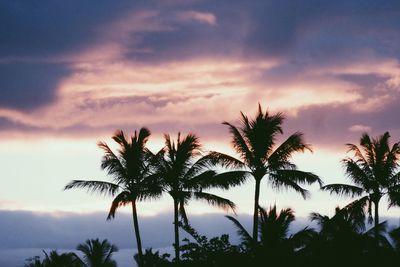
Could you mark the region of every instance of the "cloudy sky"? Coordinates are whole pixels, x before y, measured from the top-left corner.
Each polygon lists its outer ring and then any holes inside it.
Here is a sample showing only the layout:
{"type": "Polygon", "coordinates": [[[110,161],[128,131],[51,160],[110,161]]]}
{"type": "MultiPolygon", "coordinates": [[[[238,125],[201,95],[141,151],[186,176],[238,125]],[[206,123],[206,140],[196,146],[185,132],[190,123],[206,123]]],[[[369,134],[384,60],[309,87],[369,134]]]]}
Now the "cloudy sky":
{"type": "MultiPolygon", "coordinates": [[[[42,1],[0,0],[0,152],[1,171],[0,208],[8,217],[17,212],[45,213],[52,217],[58,214],[86,214],[106,211],[111,200],[88,195],[84,192],[62,192],[63,186],[72,179],[108,179],[100,169],[101,151],[95,146],[98,139],[111,143],[110,137],[117,128],[129,133],[143,126],[149,127],[153,133],[149,145],[155,151],[162,147],[162,133],[193,132],[199,134],[206,148],[234,154],[229,145],[229,133],[221,121],[237,122],[240,110],[249,115],[254,114],[258,103],[272,112],[283,111],[287,117],[284,126],[284,137],[297,130],[304,132],[307,141],[313,145],[314,153],[296,156],[295,161],[303,169],[315,172],[327,183],[347,181],[339,162],[346,154],[345,143],[356,143],[362,132],[378,135],[390,131],[393,142],[400,139],[399,101],[400,97],[400,34],[400,1],[369,1],[365,0],[319,1],[233,1],[172,0],[168,1],[78,1],[46,0],[42,1]]],[[[315,210],[329,215],[337,204],[344,204],[350,200],[330,196],[312,187],[313,196],[309,202],[290,192],[274,192],[264,185],[260,202],[265,207],[275,202],[281,207],[292,206],[300,218],[315,210]]],[[[244,187],[218,193],[238,203],[238,213],[244,216],[251,212],[253,184],[249,181],[244,187]]],[[[140,204],[142,218],[170,212],[171,200],[167,196],[158,201],[140,204]]],[[[193,215],[219,212],[200,203],[194,203],[189,207],[193,215]]],[[[49,247],[53,244],[38,241],[29,244],[13,242],[24,248],[49,247]]],[[[388,210],[382,204],[381,213],[388,216],[399,216],[399,209],[388,210]]],[[[6,226],[9,231],[15,231],[17,223],[6,226]]]]}

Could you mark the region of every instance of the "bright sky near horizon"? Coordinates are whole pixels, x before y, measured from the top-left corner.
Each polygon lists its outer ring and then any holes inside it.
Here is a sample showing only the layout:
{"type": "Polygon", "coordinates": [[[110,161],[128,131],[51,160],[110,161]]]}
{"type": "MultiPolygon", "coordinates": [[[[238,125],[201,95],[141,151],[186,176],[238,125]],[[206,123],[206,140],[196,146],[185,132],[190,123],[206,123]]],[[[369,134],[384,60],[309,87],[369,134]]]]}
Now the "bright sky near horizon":
{"type": "MultiPolygon", "coordinates": [[[[110,199],[87,194],[83,191],[62,191],[63,186],[72,179],[108,179],[100,169],[101,152],[95,142],[102,140],[112,143],[110,137],[117,128],[129,134],[143,126],[149,127],[153,134],[148,145],[155,151],[162,147],[162,133],[196,132],[206,148],[231,153],[229,130],[220,123],[225,120],[236,124],[240,110],[251,116],[255,114],[258,103],[272,112],[285,111],[284,137],[298,130],[304,132],[307,141],[313,145],[314,152],[296,156],[294,160],[302,170],[313,171],[327,183],[347,182],[339,161],[346,156],[345,143],[357,143],[362,131],[374,136],[389,131],[393,142],[400,140],[400,51],[400,1],[205,1],[201,0],[179,1],[99,1],[0,1],[0,157],[1,169],[0,210],[28,210],[40,212],[81,212],[108,211],[110,199]]],[[[305,201],[293,192],[274,192],[264,184],[261,194],[261,204],[267,207],[275,202],[282,207],[292,206],[298,215],[305,216],[312,210],[331,215],[337,204],[345,205],[349,200],[319,192],[316,186],[311,187],[312,199],[305,201]]],[[[245,186],[220,193],[238,204],[238,213],[252,213],[253,188],[251,180],[245,186]]],[[[158,201],[141,204],[140,215],[153,215],[171,209],[171,200],[167,196],[158,201]]],[[[199,203],[190,205],[191,213],[206,213],[219,211],[199,203]]],[[[382,215],[399,216],[399,207],[389,210],[382,204],[382,215]]]]}

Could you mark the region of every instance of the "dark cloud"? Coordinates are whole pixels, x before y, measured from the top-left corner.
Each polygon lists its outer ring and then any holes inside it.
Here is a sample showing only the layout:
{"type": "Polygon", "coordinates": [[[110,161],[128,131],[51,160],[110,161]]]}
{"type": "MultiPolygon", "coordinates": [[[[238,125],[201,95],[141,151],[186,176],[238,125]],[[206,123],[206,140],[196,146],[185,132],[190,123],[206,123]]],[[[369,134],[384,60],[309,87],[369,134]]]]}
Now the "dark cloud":
{"type": "MultiPolygon", "coordinates": [[[[132,50],[126,55],[135,59],[146,60],[173,60],[190,57],[215,56],[225,56],[256,57],[263,56],[272,57],[297,58],[307,61],[310,57],[334,61],[338,58],[357,57],[367,49],[386,55],[399,56],[397,49],[400,39],[397,34],[400,6],[399,2],[394,0],[386,1],[302,1],[201,1],[189,7],[193,10],[216,15],[217,25],[213,26],[193,23],[184,23],[171,19],[174,13],[169,10],[160,10],[159,22],[173,27],[167,31],[142,33],[134,36],[140,40],[139,47],[151,49],[152,53],[142,53],[132,50]]],[[[176,6],[173,11],[182,11],[189,8],[176,6]]]]}
{"type": "Polygon", "coordinates": [[[67,65],[63,64],[37,63],[10,63],[8,64],[0,64],[0,90],[1,94],[0,101],[0,106],[9,108],[13,108],[21,110],[29,110],[46,104],[54,100],[56,96],[56,89],[60,80],[67,75],[71,73],[71,71],[67,65]]]}
{"type": "Polygon", "coordinates": [[[124,1],[112,2],[104,0],[96,1],[96,3],[89,1],[65,1],[59,0],[53,1],[49,0],[41,1],[0,1],[0,58],[21,58],[25,57],[42,59],[52,56],[61,56],[78,50],[88,46],[94,42],[94,38],[101,38],[98,31],[100,26],[104,26],[114,19],[122,15],[133,6],[132,1],[124,1]]]}
{"type": "Polygon", "coordinates": [[[67,63],[61,64],[44,63],[64,60],[70,54],[89,47],[101,39],[99,29],[123,14],[133,6],[132,1],[123,1],[113,2],[102,0],[95,3],[88,1],[18,1],[0,1],[0,106],[10,108],[22,110],[28,110],[42,106],[54,100],[59,81],[72,72],[67,63]]]}

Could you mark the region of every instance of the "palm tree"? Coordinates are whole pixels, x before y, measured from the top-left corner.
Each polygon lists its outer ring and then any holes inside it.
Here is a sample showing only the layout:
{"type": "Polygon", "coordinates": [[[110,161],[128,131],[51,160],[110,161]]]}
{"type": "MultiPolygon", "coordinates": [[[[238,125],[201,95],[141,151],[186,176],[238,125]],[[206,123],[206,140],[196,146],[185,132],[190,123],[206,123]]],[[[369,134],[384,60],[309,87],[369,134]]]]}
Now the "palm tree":
{"type": "MultiPolygon", "coordinates": [[[[160,255],[160,252],[158,251],[153,252],[152,248],[148,249],[146,249],[144,254],[143,257],[143,266],[150,267],[155,267],[170,266],[167,258],[169,258],[170,254],[166,253],[160,255]]],[[[136,254],[134,257],[135,260],[138,264],[139,262],[138,255],[136,254]]]]}
{"type": "Polygon", "coordinates": [[[265,258],[270,262],[274,262],[278,263],[282,266],[286,266],[293,258],[294,253],[304,248],[309,241],[311,240],[315,233],[314,229],[305,228],[293,234],[289,234],[289,229],[291,225],[295,220],[294,212],[291,208],[283,209],[279,212],[277,211],[276,204],[267,211],[259,206],[260,215],[258,229],[260,240],[258,241],[252,237],[238,220],[231,216],[226,216],[229,220],[233,222],[237,229],[238,233],[241,238],[243,243],[251,252],[255,253],[256,259],[261,262],[265,262],[265,258]]]}
{"type": "Polygon", "coordinates": [[[45,258],[41,264],[45,267],[81,267],[81,265],[78,259],[74,253],[65,253],[59,254],[55,249],[48,254],[44,250],[45,258]]]}
{"type": "MultiPolygon", "coordinates": [[[[318,176],[310,172],[305,172],[298,170],[295,164],[291,162],[292,155],[296,152],[304,152],[306,149],[311,151],[310,145],[305,143],[301,132],[297,132],[288,137],[283,143],[276,147],[276,140],[279,134],[283,134],[282,125],[284,118],[282,113],[270,115],[268,111],[263,112],[260,103],[258,109],[258,113],[254,119],[249,119],[246,115],[241,112],[241,117],[240,126],[237,127],[227,122],[222,123],[228,126],[232,137],[232,144],[234,148],[239,155],[240,159],[237,159],[228,155],[217,152],[211,152],[209,156],[211,162],[227,167],[232,167],[237,169],[242,173],[242,177],[253,177],[255,181],[254,208],[253,223],[253,239],[257,241],[258,235],[258,228],[260,185],[263,178],[267,176],[274,189],[290,188],[301,194],[305,200],[309,196],[309,192],[298,184],[311,184],[317,182],[322,186],[322,182],[318,176]]],[[[242,183],[242,180],[237,180],[236,184],[242,183]]],[[[231,181],[231,185],[235,185],[235,181],[231,181]]]]}
{"type": "Polygon", "coordinates": [[[77,246],[77,250],[83,252],[83,260],[77,256],[83,267],[117,267],[117,263],[112,259],[112,254],[118,251],[118,248],[114,245],[110,244],[107,240],[99,241],[99,239],[93,239],[89,240],[86,240],[86,242],[77,246]]]}
{"type": "Polygon", "coordinates": [[[343,208],[336,207],[334,216],[330,217],[315,213],[310,213],[310,220],[316,222],[320,229],[319,233],[315,237],[307,249],[307,252],[310,253],[318,265],[322,265],[326,263],[326,259],[332,259],[331,264],[336,267],[345,258],[349,263],[353,263],[358,266],[365,265],[369,266],[378,251],[390,251],[392,248],[390,243],[386,237],[386,221],[366,231],[365,217],[366,219],[365,206],[369,204],[366,198],[361,199],[354,201],[343,208]]]}
{"type": "Polygon", "coordinates": [[[75,180],[66,185],[65,190],[75,188],[84,188],[91,192],[97,192],[104,195],[110,195],[114,197],[107,219],[108,220],[114,218],[118,208],[127,205],[131,205],[133,218],[134,230],[136,237],[138,253],[141,262],[143,256],[136,205],[137,201],[147,200],[146,199],[159,197],[162,192],[162,188],[155,182],[153,172],[152,161],[154,157],[153,153],[145,146],[150,135],[150,131],[146,128],[141,128],[139,132],[135,131],[134,135],[128,140],[122,130],[117,131],[112,138],[119,146],[118,154],[114,153],[107,144],[99,141],[98,145],[105,153],[102,160],[101,168],[107,171],[113,180],[112,182],[75,180]]]}
{"type": "Polygon", "coordinates": [[[395,250],[398,252],[400,252],[400,227],[394,229],[389,233],[394,245],[395,250]]]}
{"type": "Polygon", "coordinates": [[[157,174],[164,189],[173,198],[174,206],[174,227],[175,241],[174,245],[175,249],[175,261],[179,262],[180,258],[179,247],[179,217],[181,217],[185,224],[189,223],[186,215],[185,206],[191,198],[205,201],[209,204],[225,209],[230,209],[234,210],[235,204],[229,200],[210,193],[202,192],[202,185],[210,186],[211,182],[207,182],[215,177],[215,172],[206,168],[205,158],[201,157],[201,145],[197,136],[193,134],[189,134],[182,139],[179,132],[176,142],[172,141],[169,135],[165,135],[165,147],[159,153],[158,161],[156,165],[158,169],[157,174]]]}
{"type": "Polygon", "coordinates": [[[345,195],[353,197],[358,196],[362,198],[368,199],[368,210],[371,219],[372,217],[372,203],[374,206],[374,224],[376,228],[379,224],[379,203],[382,197],[387,195],[389,200],[389,207],[400,204],[400,173],[399,169],[400,157],[400,142],[395,143],[391,148],[389,142],[390,136],[388,132],[376,138],[371,139],[367,133],[363,134],[360,139],[360,147],[353,144],[347,144],[349,151],[354,153],[354,158],[347,157],[343,161],[346,173],[354,185],[344,184],[330,184],[322,187],[320,189],[341,195],[345,195]]]}

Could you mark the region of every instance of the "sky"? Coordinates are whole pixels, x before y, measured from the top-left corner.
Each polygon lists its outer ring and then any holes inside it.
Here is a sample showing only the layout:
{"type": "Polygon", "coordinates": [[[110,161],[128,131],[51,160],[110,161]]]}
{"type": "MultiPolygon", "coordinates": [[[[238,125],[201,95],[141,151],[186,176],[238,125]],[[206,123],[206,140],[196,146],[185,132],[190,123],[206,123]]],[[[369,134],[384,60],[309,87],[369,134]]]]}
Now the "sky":
{"type": "MultiPolygon", "coordinates": [[[[83,190],[63,192],[63,187],[72,179],[107,179],[107,175],[99,169],[102,153],[95,144],[101,139],[112,145],[111,135],[119,128],[130,134],[144,125],[153,132],[148,145],[155,152],[163,146],[163,133],[173,134],[194,132],[199,135],[206,151],[217,150],[235,155],[230,145],[230,134],[223,121],[238,123],[240,112],[253,116],[259,103],[271,112],[285,112],[283,139],[299,129],[315,152],[295,156],[294,160],[301,169],[317,173],[326,183],[347,182],[340,161],[347,156],[345,143],[357,143],[363,131],[375,137],[389,130],[392,143],[400,140],[399,102],[400,98],[400,34],[400,2],[395,0],[370,1],[366,0],[308,1],[271,0],[237,1],[170,0],[166,1],[78,1],[44,0],[40,1],[0,0],[0,157],[1,167],[0,210],[9,216],[25,212],[73,219],[103,212],[105,217],[111,199],[86,194],[83,190]]],[[[320,192],[317,186],[311,186],[312,197],[307,202],[291,191],[275,192],[264,183],[261,193],[261,203],[265,208],[275,203],[280,207],[293,207],[298,217],[306,218],[312,210],[331,215],[336,205],[344,205],[351,200],[320,192]]],[[[226,191],[213,191],[237,203],[239,219],[251,213],[253,185],[251,180],[242,187],[226,191]]],[[[159,200],[140,204],[139,216],[144,220],[170,214],[171,200],[166,196],[159,200]]],[[[203,214],[224,216],[221,211],[193,201],[188,208],[193,217],[203,214]]],[[[37,241],[30,244],[15,240],[4,248],[34,248],[51,247],[54,243],[37,241]]],[[[383,216],[399,217],[400,209],[380,205],[383,216]]],[[[16,232],[20,223],[17,219],[15,224],[6,225],[7,231],[16,232]]],[[[61,241],[59,248],[70,248],[70,244],[61,241]]]]}

